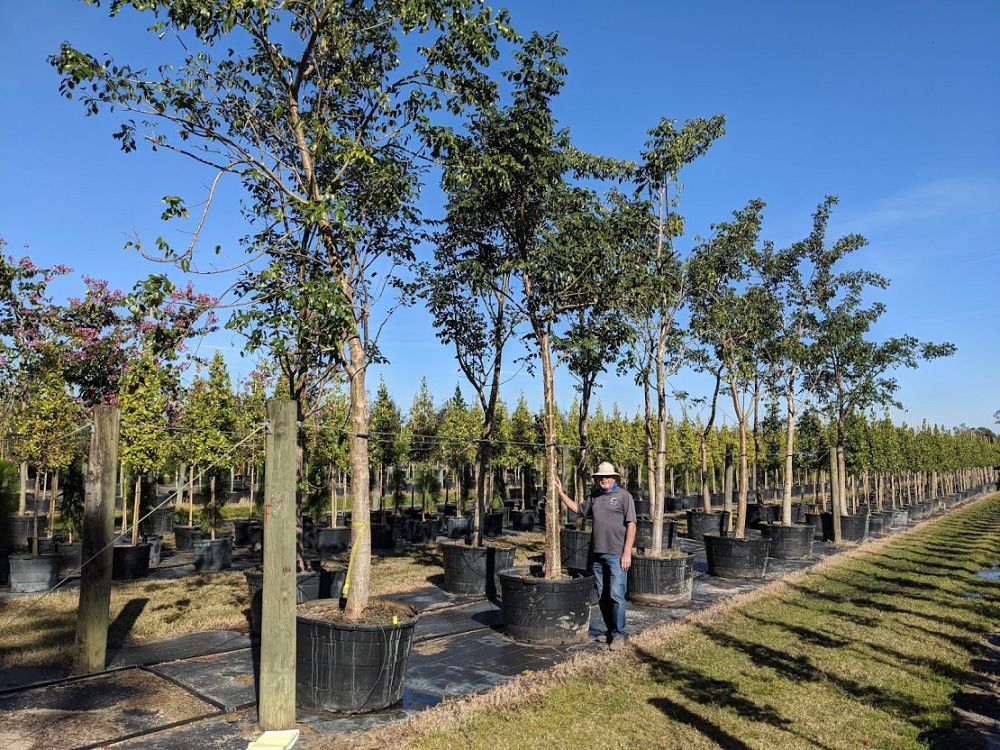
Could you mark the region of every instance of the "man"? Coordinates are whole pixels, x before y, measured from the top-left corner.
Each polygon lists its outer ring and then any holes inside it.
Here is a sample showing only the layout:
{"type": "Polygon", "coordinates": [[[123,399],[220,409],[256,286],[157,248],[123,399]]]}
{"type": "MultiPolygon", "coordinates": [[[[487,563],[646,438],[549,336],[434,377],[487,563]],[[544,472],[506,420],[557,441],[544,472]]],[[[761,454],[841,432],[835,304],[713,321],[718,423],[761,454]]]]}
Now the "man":
{"type": "Polygon", "coordinates": [[[596,486],[591,496],[577,503],[564,492],[560,482],[556,487],[561,502],[572,511],[592,520],[592,549],[594,557],[593,565],[602,616],[604,621],[610,650],[619,650],[625,643],[627,572],[631,565],[631,554],[636,531],[636,512],[632,496],[617,484],[621,476],[610,462],[602,462],[592,476],[596,486]]]}

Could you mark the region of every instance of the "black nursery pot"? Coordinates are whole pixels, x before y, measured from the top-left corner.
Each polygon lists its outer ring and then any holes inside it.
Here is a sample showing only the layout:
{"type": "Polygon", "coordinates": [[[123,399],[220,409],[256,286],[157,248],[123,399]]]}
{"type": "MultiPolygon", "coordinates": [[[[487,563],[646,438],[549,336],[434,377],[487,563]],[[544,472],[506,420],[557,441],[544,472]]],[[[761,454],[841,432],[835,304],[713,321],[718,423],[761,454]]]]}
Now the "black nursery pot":
{"type": "Polygon", "coordinates": [[[750,528],[761,529],[764,524],[780,521],[781,515],[781,506],[772,504],[751,504],[747,506],[747,524],[750,528]]]}
{"type": "MultiPolygon", "coordinates": [[[[636,534],[633,546],[638,549],[650,549],[653,545],[653,521],[645,519],[639,519],[637,522],[636,534]]],[[[664,549],[677,547],[676,521],[670,520],[664,520],[662,524],[662,544],[664,549]],[[674,533],[670,532],[672,527],[674,533]]]]}
{"type": "Polygon", "coordinates": [[[217,570],[229,569],[232,564],[232,538],[227,536],[220,536],[213,540],[205,538],[193,541],[194,565],[196,571],[217,570]]]}
{"type": "Polygon", "coordinates": [[[707,513],[702,510],[691,509],[686,511],[687,527],[687,534],[688,538],[696,541],[703,541],[704,535],[709,533],[716,534],[721,536],[725,531],[722,526],[724,517],[721,512],[711,512],[707,513]]]}
{"type": "Polygon", "coordinates": [[[495,598],[499,590],[499,572],[513,566],[516,549],[515,545],[476,546],[452,542],[442,544],[444,567],[445,590],[451,593],[495,598]]]}
{"type": "MultiPolygon", "coordinates": [[[[841,541],[861,542],[866,537],[868,530],[868,515],[851,515],[840,516],[841,528],[841,541]]],[[[832,541],[834,536],[833,531],[833,516],[831,512],[822,513],[823,536],[824,540],[832,541]]]]}
{"type": "Polygon", "coordinates": [[[136,545],[116,545],[113,550],[112,579],[117,580],[132,580],[144,578],[149,575],[150,556],[151,548],[149,544],[140,543],[136,545]]]}
{"type": "Polygon", "coordinates": [[[193,549],[193,542],[202,538],[202,532],[199,526],[195,526],[175,525],[173,528],[175,536],[175,551],[189,551],[193,549]]]}
{"type": "Polygon", "coordinates": [[[320,557],[324,557],[344,553],[350,549],[351,541],[351,529],[347,527],[330,528],[326,527],[315,528],[315,550],[320,557]]]}
{"type": "Polygon", "coordinates": [[[371,534],[371,546],[373,549],[390,550],[395,548],[395,539],[392,532],[392,527],[388,524],[373,524],[370,526],[371,534]]]}
{"type": "Polygon", "coordinates": [[[745,579],[757,579],[765,576],[770,546],[770,539],[750,537],[741,538],[729,536],[723,537],[707,533],[704,537],[708,574],[724,578],[745,579]]]}
{"type": "Polygon", "coordinates": [[[510,522],[512,529],[520,531],[530,531],[534,528],[535,522],[535,512],[532,510],[525,510],[523,511],[515,510],[510,511],[510,522]]]}
{"type": "Polygon", "coordinates": [[[638,516],[648,516],[651,512],[651,502],[647,499],[634,499],[635,511],[638,516]]]}
{"type": "Polygon", "coordinates": [[[788,526],[783,526],[779,523],[767,523],[760,527],[762,536],[770,540],[769,556],[778,559],[809,559],[812,555],[812,547],[815,528],[812,524],[799,524],[788,526]]]}
{"type": "Polygon", "coordinates": [[[26,554],[9,554],[9,570],[8,574],[11,593],[31,593],[47,591],[56,585],[59,579],[59,557],[57,553],[36,555],[26,554]]]}
{"type": "Polygon", "coordinates": [[[820,512],[808,512],[805,514],[806,518],[806,524],[813,526],[814,530],[813,536],[814,540],[820,540],[824,539],[823,524],[822,518],[824,513],[820,512]]]}
{"type": "MultiPolygon", "coordinates": [[[[296,604],[319,599],[339,599],[342,593],[347,571],[346,567],[339,567],[331,570],[326,569],[303,571],[296,574],[296,604]]],[[[263,569],[256,568],[244,571],[251,601],[250,628],[251,635],[259,636],[262,622],[263,590],[263,569]]]]}
{"type": "Polygon", "coordinates": [[[586,642],[589,638],[589,625],[591,614],[591,592],[595,584],[594,576],[566,577],[550,580],[541,577],[540,573],[522,565],[500,572],[505,633],[516,641],[544,645],[560,645],[586,642]]]}
{"type": "Polygon", "coordinates": [[[490,512],[485,514],[483,521],[483,535],[489,537],[499,537],[503,535],[504,515],[504,511],[498,512],[490,512]]]}
{"type": "Polygon", "coordinates": [[[694,561],[694,553],[681,553],[663,557],[654,557],[641,554],[633,555],[627,581],[627,598],[638,603],[669,607],[684,606],[690,603],[693,591],[694,561]]]}
{"type": "Polygon", "coordinates": [[[302,710],[319,710],[350,713],[378,711],[398,703],[402,698],[404,674],[418,616],[413,606],[382,599],[379,604],[399,611],[396,623],[375,624],[336,622],[309,615],[310,602],[299,606],[296,628],[296,706],[302,710]]]}
{"type": "Polygon", "coordinates": [[[572,529],[565,529],[560,532],[560,547],[562,564],[572,571],[591,571],[593,559],[591,553],[591,544],[592,536],[591,532],[572,529]]]}

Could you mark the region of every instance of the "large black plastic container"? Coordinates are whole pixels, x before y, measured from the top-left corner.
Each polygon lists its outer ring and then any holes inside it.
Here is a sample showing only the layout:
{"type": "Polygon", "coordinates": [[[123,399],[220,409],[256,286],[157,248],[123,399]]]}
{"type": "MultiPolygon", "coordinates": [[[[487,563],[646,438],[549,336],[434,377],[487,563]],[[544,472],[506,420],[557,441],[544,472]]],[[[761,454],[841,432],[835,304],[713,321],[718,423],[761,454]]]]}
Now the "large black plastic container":
{"type": "Polygon", "coordinates": [[[499,590],[499,572],[513,566],[516,549],[516,545],[477,546],[454,542],[441,544],[444,563],[445,590],[451,593],[495,598],[499,590]]]}
{"type": "Polygon", "coordinates": [[[133,580],[148,577],[149,571],[150,545],[141,543],[136,545],[115,545],[113,552],[112,576],[113,580],[133,580]]]}
{"type": "Polygon", "coordinates": [[[194,566],[196,571],[223,570],[231,568],[232,562],[232,538],[227,536],[220,536],[213,540],[208,538],[199,539],[193,542],[194,566]]]}
{"type": "Polygon", "coordinates": [[[233,547],[247,547],[251,545],[250,531],[251,519],[233,519],[233,532],[234,530],[233,543],[233,547]]]}
{"type": "MultiPolygon", "coordinates": [[[[868,515],[841,515],[840,519],[841,527],[841,541],[847,541],[858,542],[864,540],[868,532],[868,515]]],[[[833,541],[833,516],[831,512],[826,512],[822,514],[823,538],[829,541],[833,541]]]]}
{"type": "Polygon", "coordinates": [[[919,521],[924,519],[927,515],[927,506],[923,503],[914,503],[908,506],[909,515],[909,519],[913,521],[919,521]]]}
{"type": "MultiPolygon", "coordinates": [[[[347,570],[345,565],[331,570],[325,569],[305,571],[296,574],[296,604],[319,599],[339,599],[342,593],[347,570]]],[[[262,621],[263,583],[263,570],[256,568],[244,571],[251,601],[250,620],[250,632],[252,636],[259,636],[262,621]]]]}
{"type": "MultiPolygon", "coordinates": [[[[28,547],[28,538],[34,536],[34,515],[11,515],[5,525],[8,537],[6,544],[15,549],[24,549],[28,547]]],[[[40,515],[38,519],[38,532],[41,538],[46,535],[47,527],[47,517],[40,515]]],[[[1,544],[5,540],[0,540],[1,544]]]]}
{"type": "Polygon", "coordinates": [[[814,531],[813,536],[814,540],[822,540],[824,537],[823,531],[822,512],[806,512],[806,525],[813,525],[814,531]]]}
{"type": "Polygon", "coordinates": [[[11,593],[30,593],[48,591],[59,581],[59,554],[52,553],[35,556],[28,554],[13,554],[9,556],[9,584],[11,593]]]}
{"type": "Polygon", "coordinates": [[[57,544],[57,552],[60,558],[59,572],[61,576],[74,575],[79,575],[82,561],[82,543],[78,541],[73,543],[61,542],[57,544]]]}
{"type": "Polygon", "coordinates": [[[149,562],[150,566],[160,565],[162,549],[162,540],[163,538],[161,534],[150,534],[143,536],[143,542],[150,545],[150,549],[149,562]]]}
{"type": "Polygon", "coordinates": [[[750,537],[740,538],[730,536],[724,537],[712,534],[705,534],[704,539],[708,574],[724,578],[747,579],[762,578],[766,572],[770,541],[765,538],[750,537]]]}
{"type": "Polygon", "coordinates": [[[628,572],[627,587],[627,598],[632,601],[659,606],[677,607],[689,604],[693,594],[694,557],[693,553],[674,553],[670,556],[653,557],[642,554],[633,555],[631,567],[628,572]]]}
{"type": "Polygon", "coordinates": [[[770,540],[769,556],[778,559],[806,559],[811,558],[814,532],[816,528],[811,524],[796,524],[789,526],[783,526],[779,523],[767,523],[760,527],[762,536],[770,540]]]}
{"type": "Polygon", "coordinates": [[[447,516],[445,520],[445,533],[449,538],[454,539],[462,538],[466,536],[470,533],[471,525],[471,518],[468,516],[462,516],[458,517],[452,516],[447,516]]]}
{"type": "Polygon", "coordinates": [[[691,509],[686,511],[687,529],[687,534],[688,538],[696,541],[702,541],[705,534],[711,533],[720,535],[724,532],[723,525],[724,515],[720,512],[716,512],[706,513],[702,510],[691,509]]]}
{"type": "Polygon", "coordinates": [[[651,502],[647,499],[640,499],[636,498],[634,501],[635,511],[638,516],[648,516],[651,512],[651,502]]]}
{"type": "Polygon", "coordinates": [[[876,512],[869,515],[869,522],[868,535],[872,537],[884,536],[889,533],[891,518],[891,513],[876,512]]]}
{"type": "Polygon", "coordinates": [[[892,517],[891,520],[890,525],[892,529],[901,529],[907,526],[909,519],[909,511],[905,507],[900,509],[895,509],[891,510],[892,517]]]}
{"type": "Polygon", "coordinates": [[[510,511],[510,524],[512,529],[522,531],[530,531],[534,528],[536,515],[533,510],[525,510],[523,511],[515,510],[510,511]]]}
{"type": "Polygon", "coordinates": [[[771,523],[780,521],[781,517],[781,506],[773,504],[760,504],[752,503],[747,505],[747,526],[755,529],[759,529],[766,523],[771,523]]]}
{"type": "Polygon", "coordinates": [[[202,538],[202,532],[199,526],[174,525],[175,543],[175,550],[180,551],[189,551],[193,549],[193,542],[202,538]]]}
{"type": "Polygon", "coordinates": [[[392,527],[388,524],[372,524],[370,528],[371,530],[371,549],[392,550],[395,546],[395,539],[392,532],[392,527]]]}
{"type": "MultiPolygon", "coordinates": [[[[638,549],[651,549],[653,545],[653,521],[646,519],[637,519],[637,525],[636,534],[633,546],[638,549]]],[[[676,520],[664,520],[662,524],[662,544],[664,549],[676,547],[677,543],[676,525],[676,520]]]]}
{"type": "Polygon", "coordinates": [[[166,505],[150,512],[148,516],[140,521],[140,531],[144,534],[149,535],[169,533],[174,529],[174,508],[171,502],[166,505]]]}
{"type": "Polygon", "coordinates": [[[489,512],[484,515],[483,526],[483,535],[489,537],[498,537],[503,535],[504,512],[489,512]]]}
{"type": "Polygon", "coordinates": [[[9,556],[10,552],[9,549],[0,549],[0,586],[5,586],[9,584],[9,577],[10,567],[9,556]]]}
{"type": "Polygon", "coordinates": [[[591,593],[596,582],[593,575],[546,580],[541,575],[541,571],[522,566],[508,569],[500,573],[505,633],[516,641],[545,645],[557,645],[587,642],[589,636],[589,625],[591,614],[591,593]]]}
{"type": "MultiPolygon", "coordinates": [[[[57,553],[57,542],[55,538],[51,537],[43,537],[38,539],[38,548],[37,552],[40,554],[53,554],[57,553]]],[[[29,551],[32,551],[34,540],[30,535],[27,540],[28,544],[27,545],[29,551]]]]}
{"type": "Polygon", "coordinates": [[[351,541],[351,529],[347,527],[330,528],[326,527],[315,527],[314,549],[322,557],[345,553],[350,549],[351,541]]]}
{"type": "Polygon", "coordinates": [[[336,623],[309,616],[309,603],[300,605],[297,620],[296,643],[296,702],[299,709],[354,713],[376,711],[393,705],[401,700],[406,666],[418,617],[415,609],[409,605],[381,599],[378,604],[399,610],[399,621],[395,624],[336,623]]]}
{"type": "Polygon", "coordinates": [[[560,532],[560,548],[562,565],[573,571],[591,571],[593,559],[591,552],[592,535],[590,531],[581,531],[573,529],[565,529],[560,532]]]}

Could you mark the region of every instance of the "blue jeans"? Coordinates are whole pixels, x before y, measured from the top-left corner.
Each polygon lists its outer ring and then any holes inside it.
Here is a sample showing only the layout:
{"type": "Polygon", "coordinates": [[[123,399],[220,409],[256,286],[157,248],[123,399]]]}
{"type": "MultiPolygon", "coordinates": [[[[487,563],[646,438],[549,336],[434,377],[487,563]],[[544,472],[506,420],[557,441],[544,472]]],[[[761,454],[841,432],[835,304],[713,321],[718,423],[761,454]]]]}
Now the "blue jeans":
{"type": "Polygon", "coordinates": [[[621,569],[621,556],[617,554],[595,554],[593,565],[601,613],[609,636],[613,638],[625,636],[627,571],[621,569]]]}

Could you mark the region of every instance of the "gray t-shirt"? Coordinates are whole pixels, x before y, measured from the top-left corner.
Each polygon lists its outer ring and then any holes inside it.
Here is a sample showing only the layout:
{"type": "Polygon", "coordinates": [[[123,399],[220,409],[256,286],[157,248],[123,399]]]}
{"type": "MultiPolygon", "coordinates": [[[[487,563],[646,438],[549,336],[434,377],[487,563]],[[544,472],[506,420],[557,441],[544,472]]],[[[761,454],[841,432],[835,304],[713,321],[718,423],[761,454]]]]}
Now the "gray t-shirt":
{"type": "Polygon", "coordinates": [[[636,515],[634,501],[630,493],[617,485],[611,491],[594,495],[583,500],[580,504],[580,511],[583,516],[593,520],[592,545],[594,554],[622,554],[626,537],[627,523],[636,523],[636,515]]]}

